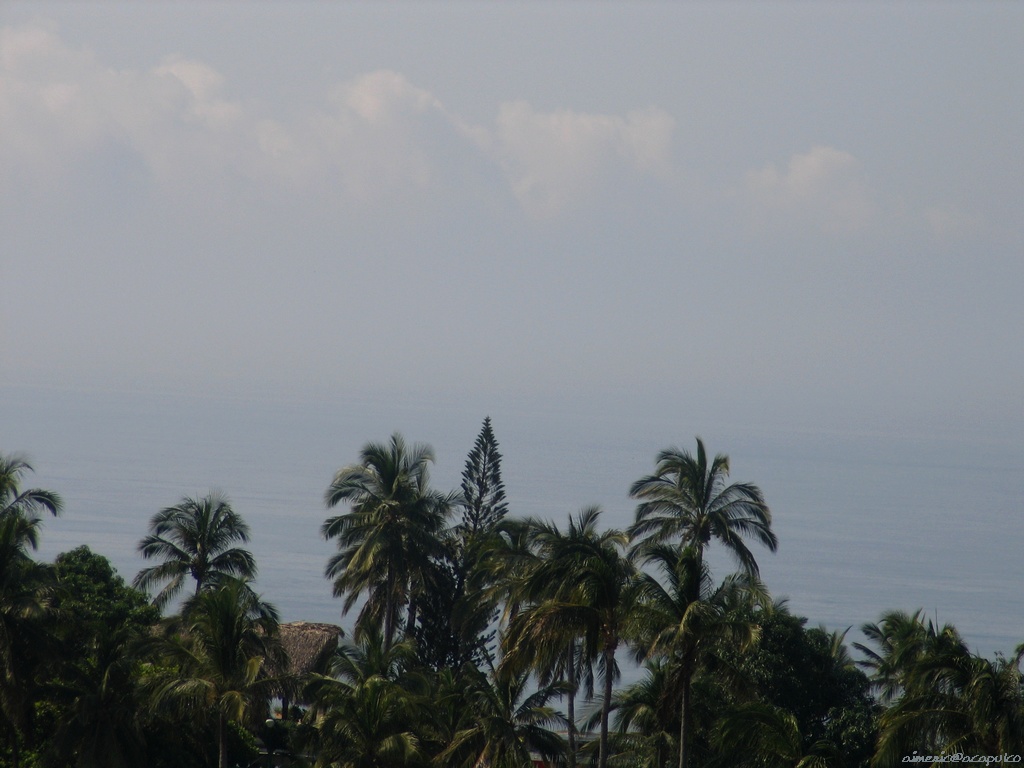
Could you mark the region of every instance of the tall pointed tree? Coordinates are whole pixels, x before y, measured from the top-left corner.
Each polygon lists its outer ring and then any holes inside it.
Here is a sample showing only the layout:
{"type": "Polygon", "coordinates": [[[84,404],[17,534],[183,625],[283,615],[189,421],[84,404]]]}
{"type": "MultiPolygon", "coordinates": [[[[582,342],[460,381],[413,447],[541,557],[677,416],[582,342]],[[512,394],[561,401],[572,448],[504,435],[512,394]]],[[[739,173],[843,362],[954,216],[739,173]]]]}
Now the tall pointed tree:
{"type": "Polygon", "coordinates": [[[506,516],[508,510],[501,473],[501,457],[489,415],[484,421],[481,430],[467,459],[462,477],[462,520],[460,527],[464,537],[470,537],[478,533],[490,530],[506,516]]]}
{"type": "Polygon", "coordinates": [[[207,586],[214,586],[226,578],[249,580],[255,578],[257,569],[252,553],[235,545],[248,542],[250,538],[249,528],[241,516],[233,510],[227,498],[218,492],[212,492],[203,498],[185,498],[176,505],[161,510],[150,520],[150,533],[140,541],[138,548],[144,559],[161,559],[159,564],[141,570],[134,579],[133,586],[144,591],[164,584],[154,599],[154,604],[162,609],[184,588],[186,578],[190,576],[195,580],[195,596],[207,586]]]}
{"type": "Polygon", "coordinates": [[[487,416],[465,463],[458,505],[461,510],[461,521],[445,537],[444,555],[430,574],[433,586],[425,597],[428,609],[422,612],[416,635],[422,659],[432,667],[451,666],[457,668],[468,662],[482,663],[485,658],[493,665],[489,647],[494,634],[489,629],[497,613],[497,601],[492,591],[494,573],[484,563],[491,556],[494,530],[506,517],[508,510],[501,474],[501,457],[490,420],[487,416]]]}

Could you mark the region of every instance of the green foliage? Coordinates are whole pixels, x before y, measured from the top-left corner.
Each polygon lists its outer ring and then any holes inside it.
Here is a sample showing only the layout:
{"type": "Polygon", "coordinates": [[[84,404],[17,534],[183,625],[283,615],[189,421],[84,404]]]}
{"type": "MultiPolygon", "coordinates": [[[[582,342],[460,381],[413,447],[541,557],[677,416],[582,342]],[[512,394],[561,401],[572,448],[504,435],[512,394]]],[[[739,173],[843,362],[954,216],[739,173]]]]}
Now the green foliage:
{"type": "Polygon", "coordinates": [[[329,559],[324,575],[334,581],[334,595],[345,598],[344,611],[348,612],[362,595],[368,596],[357,620],[357,633],[372,626],[382,627],[385,644],[395,642],[402,610],[406,610],[406,634],[411,634],[416,622],[418,602],[426,591],[431,570],[444,555],[442,536],[454,497],[432,490],[429,485],[429,466],[435,459],[430,447],[415,445],[410,449],[397,432],[387,444],[369,443],[361,450],[360,463],[339,469],[325,494],[325,501],[329,509],[345,501],[351,505],[350,512],[326,519],[321,529],[324,538],[337,540],[339,552],[329,559]]]}
{"type": "Polygon", "coordinates": [[[37,548],[42,513],[60,514],[63,502],[56,493],[40,489],[21,489],[22,476],[33,469],[25,458],[17,454],[10,455],[0,454],[0,734],[12,765],[19,768],[24,750],[30,746],[35,716],[34,700],[38,693],[38,678],[46,664],[56,652],[52,598],[53,585],[48,570],[33,561],[28,552],[37,548]]]}
{"type": "Polygon", "coordinates": [[[489,417],[486,417],[475,443],[467,458],[461,484],[462,496],[460,505],[463,511],[459,533],[462,538],[468,539],[479,533],[489,532],[504,518],[508,510],[501,474],[501,457],[489,417]]]}
{"type": "Polygon", "coordinates": [[[566,720],[548,704],[549,700],[566,692],[564,685],[543,685],[527,695],[529,676],[500,669],[490,677],[478,672],[469,676],[468,706],[460,719],[459,725],[445,749],[436,758],[434,764],[463,768],[486,765],[496,768],[516,768],[530,764],[531,752],[554,762],[565,753],[565,743],[551,728],[566,726],[566,720]]]}
{"type": "Polygon", "coordinates": [[[42,700],[38,725],[47,765],[73,764],[78,768],[129,768],[145,760],[145,731],[154,729],[147,716],[146,699],[140,685],[145,662],[140,650],[160,612],[149,604],[145,595],[127,586],[105,558],[84,546],[58,556],[48,571],[54,585],[51,604],[56,620],[52,634],[59,640],[59,653],[52,655],[40,680],[42,700]]]}
{"type": "Polygon", "coordinates": [[[889,612],[878,623],[865,625],[863,631],[875,647],[857,645],[867,656],[865,666],[872,670],[874,681],[890,704],[879,717],[880,735],[873,765],[888,765],[917,749],[922,754],[945,755],[957,753],[994,755],[1024,753],[1024,678],[1021,671],[1024,645],[1009,659],[999,656],[994,660],[984,659],[972,653],[952,625],[938,626],[918,613],[889,612]]]}
{"type": "Polygon", "coordinates": [[[264,725],[272,695],[299,689],[294,680],[269,675],[285,668],[275,613],[239,575],[256,573],[252,555],[234,545],[248,540],[248,529],[220,495],[187,500],[156,515],[140,549],[162,562],[138,574],[137,585],[163,585],[156,602],[163,605],[191,576],[196,592],[158,633],[159,609],[115,572],[106,558],[83,547],[59,555],[51,567],[33,561],[43,515],[61,512],[59,495],[19,486],[30,466],[22,457],[0,455],[0,768],[209,768],[251,764],[259,758],[257,734],[272,748],[305,753],[292,762],[333,768],[520,767],[536,752],[574,767],[577,760],[614,768],[882,768],[911,753],[1024,753],[1024,645],[1010,658],[984,659],[971,652],[953,626],[937,626],[917,613],[890,612],[863,629],[866,676],[849,658],[842,634],[814,628],[769,598],[746,540],[776,548],[768,506],[756,485],[728,483],[728,458],[671,449],[660,454],[656,472],[633,485],[638,510],[630,534],[600,528],[596,507],[571,517],[567,531],[539,521],[507,519],[497,443],[487,418],[466,463],[461,496],[429,488],[430,448],[406,445],[400,436],[364,447],[358,464],[339,469],[325,497],[330,507],[346,501],[350,510],[325,522],[322,531],[340,547],[326,569],[347,610],[365,596],[354,639],[360,644],[339,649],[328,676],[315,676],[304,693],[311,705],[299,722],[264,725]],[[713,582],[703,554],[713,540],[735,555],[740,571],[713,582]],[[626,647],[646,666],[643,680],[616,693],[617,656],[626,647]],[[580,746],[575,716],[577,695],[594,700],[589,726],[601,735],[580,746]],[[454,504],[462,506],[461,523],[447,527],[454,504]],[[489,648],[499,614],[500,649],[489,648]],[[568,718],[552,706],[562,697],[568,718]],[[567,728],[568,744],[552,729],[567,728]]]}
{"type": "Polygon", "coordinates": [[[92,636],[126,627],[145,629],[155,624],[160,618],[159,610],[150,604],[147,596],[142,592],[127,585],[122,577],[118,575],[106,557],[92,552],[88,546],[82,545],[75,549],[58,555],[53,563],[53,572],[57,586],[56,605],[61,613],[61,625],[75,628],[68,634],[73,638],[92,636]]]}
{"type": "MultiPolygon", "coordinates": [[[[21,485],[22,476],[34,470],[27,460],[22,454],[0,454],[0,519],[16,517],[31,521],[38,521],[42,512],[57,516],[63,511],[63,501],[56,492],[35,488],[22,490],[21,485]]],[[[34,550],[37,545],[37,540],[34,536],[24,541],[34,550]]]]}
{"type": "Polygon", "coordinates": [[[609,721],[614,682],[619,674],[615,653],[630,631],[630,622],[635,604],[632,592],[636,573],[633,564],[624,556],[628,540],[623,531],[598,529],[600,508],[590,507],[570,517],[568,531],[563,535],[554,524],[533,523],[538,558],[531,567],[523,571],[523,580],[518,592],[527,604],[510,623],[505,640],[507,666],[518,672],[527,664],[545,675],[578,647],[587,667],[598,669],[602,683],[598,766],[606,768],[609,757],[609,721]]]}
{"type": "Polygon", "coordinates": [[[362,633],[359,646],[347,645],[339,649],[332,663],[332,676],[316,676],[307,687],[312,704],[304,719],[312,727],[305,748],[317,755],[316,766],[344,766],[348,768],[395,768],[425,764],[427,759],[416,727],[428,719],[427,701],[422,695],[428,691],[426,680],[415,671],[415,651],[410,641],[388,645],[377,627],[369,627],[362,633]]]}
{"type": "Polygon", "coordinates": [[[420,607],[414,631],[421,661],[436,670],[446,667],[458,669],[467,664],[494,666],[495,659],[489,647],[496,634],[490,627],[497,617],[497,602],[493,593],[495,583],[494,574],[487,568],[487,559],[493,547],[495,529],[507,515],[504,486],[501,477],[501,456],[488,416],[466,461],[462,479],[462,492],[458,503],[462,510],[461,522],[443,536],[441,553],[426,571],[426,588],[419,600],[420,607]]]}
{"type": "Polygon", "coordinates": [[[777,539],[771,528],[771,514],[760,488],[748,483],[728,484],[729,458],[723,454],[717,454],[709,465],[703,441],[698,437],[696,456],[675,447],[659,453],[656,473],[637,480],[630,489],[630,496],[641,501],[636,510],[636,519],[629,532],[631,539],[644,545],[678,541],[681,549],[692,549],[698,561],[702,561],[705,547],[714,539],[722,544],[746,573],[756,577],[759,571],[756,560],[744,542],[744,538],[752,538],[774,552],[777,548],[777,539]]]}
{"type": "Polygon", "coordinates": [[[202,590],[186,602],[181,617],[168,625],[176,632],[157,646],[161,657],[170,667],[170,673],[153,679],[153,698],[157,705],[166,705],[179,712],[194,712],[216,723],[219,749],[219,768],[227,768],[229,727],[231,723],[260,722],[267,716],[269,699],[280,683],[269,678],[268,667],[283,667],[283,657],[277,637],[278,615],[273,607],[259,599],[247,582],[224,578],[214,587],[202,590]]]}
{"type": "Polygon", "coordinates": [[[145,590],[163,585],[153,600],[156,607],[163,608],[183,589],[187,576],[195,581],[197,594],[206,586],[213,587],[225,579],[254,579],[257,572],[256,564],[250,552],[234,545],[249,542],[249,528],[240,515],[233,510],[228,500],[219,493],[213,492],[202,498],[184,498],[177,505],[160,510],[150,521],[150,533],[141,540],[138,548],[144,559],[159,558],[161,563],[141,570],[135,577],[133,586],[145,590]]]}
{"type": "Polygon", "coordinates": [[[864,765],[870,756],[875,736],[873,728],[874,704],[867,676],[855,666],[842,645],[842,635],[835,635],[818,628],[806,629],[807,619],[793,615],[782,605],[759,612],[760,638],[756,647],[735,660],[739,670],[756,692],[757,700],[792,715],[802,741],[801,750],[807,750],[820,741],[832,741],[845,755],[850,766],[864,765]]]}
{"type": "Polygon", "coordinates": [[[454,562],[454,555],[432,565],[425,574],[426,589],[418,599],[417,619],[413,634],[420,662],[436,672],[446,668],[459,669],[466,665],[493,665],[493,657],[489,647],[496,633],[490,626],[496,615],[495,601],[485,595],[480,581],[473,587],[469,586],[473,573],[466,574],[462,563],[454,562]]]}

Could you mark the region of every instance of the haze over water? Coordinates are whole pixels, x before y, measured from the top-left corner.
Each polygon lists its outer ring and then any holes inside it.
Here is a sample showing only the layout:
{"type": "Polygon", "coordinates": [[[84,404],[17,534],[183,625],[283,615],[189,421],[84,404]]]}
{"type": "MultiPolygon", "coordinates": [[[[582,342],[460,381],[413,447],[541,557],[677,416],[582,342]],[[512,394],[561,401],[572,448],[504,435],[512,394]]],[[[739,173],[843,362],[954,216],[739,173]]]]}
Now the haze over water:
{"type": "MultiPolygon", "coordinates": [[[[489,410],[476,402],[399,403],[381,399],[298,400],[30,390],[2,388],[3,448],[29,451],[37,469],[31,484],[61,492],[67,504],[65,517],[47,521],[40,556],[46,559],[84,542],[111,559],[128,581],[143,564],[134,552],[152,514],[186,496],[221,488],[251,525],[260,572],[257,588],[290,620],[330,621],[350,627],[321,572],[333,546],[320,538],[319,527],[327,515],[321,499],[335,469],[357,460],[361,444],[401,431],[408,440],[431,443],[437,456],[432,483],[442,490],[457,488],[464,461],[484,415],[491,415],[504,458],[503,469],[512,515],[535,515],[564,525],[568,514],[593,503],[603,506],[605,526],[623,527],[631,523],[634,505],[627,497],[629,484],[652,469],[657,451],[674,444],[692,451],[694,430],[680,417],[636,412],[632,418],[597,409],[591,404],[494,402],[489,410]]],[[[1010,653],[1024,638],[1024,600],[1019,582],[1019,543],[1024,537],[1024,446],[958,437],[944,440],[832,431],[748,430],[734,424],[700,432],[710,450],[730,454],[733,480],[755,482],[766,493],[781,546],[777,554],[754,550],[772,595],[788,597],[792,611],[834,629],[856,628],[888,609],[923,610],[943,622],[953,622],[977,651],[1010,653]]],[[[733,566],[719,554],[712,559],[719,578],[733,566]]]]}
{"type": "Polygon", "coordinates": [[[696,434],[732,459],[733,479],[761,485],[774,513],[779,553],[756,552],[769,588],[814,624],[854,628],[890,609],[922,610],[956,624],[979,652],[1011,651],[1024,637],[1019,558],[1024,522],[1024,152],[1024,3],[983,3],[79,3],[9,0],[0,4],[0,451],[27,451],[39,470],[32,482],[65,494],[67,517],[45,523],[44,557],[84,542],[110,556],[128,579],[141,565],[133,551],[154,512],[187,496],[222,488],[252,526],[262,591],[291,619],[339,620],[340,606],[321,574],[332,547],[319,538],[323,493],[334,471],[397,430],[436,449],[435,485],[453,489],[484,416],[494,419],[512,513],[559,520],[587,505],[601,504],[608,526],[626,526],[634,513],[626,491],[669,445],[692,450],[696,434]]]}

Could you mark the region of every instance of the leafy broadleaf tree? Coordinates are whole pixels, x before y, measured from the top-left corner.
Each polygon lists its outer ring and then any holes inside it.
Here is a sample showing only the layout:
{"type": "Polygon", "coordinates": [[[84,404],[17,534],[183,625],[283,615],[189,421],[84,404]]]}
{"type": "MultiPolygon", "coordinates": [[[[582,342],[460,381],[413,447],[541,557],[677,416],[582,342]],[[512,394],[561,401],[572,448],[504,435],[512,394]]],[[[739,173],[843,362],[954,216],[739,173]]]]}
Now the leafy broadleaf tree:
{"type": "Polygon", "coordinates": [[[760,628],[760,638],[757,646],[744,652],[727,648],[728,656],[751,691],[754,701],[793,715],[804,753],[821,752],[820,744],[830,743],[841,753],[848,768],[866,768],[874,749],[877,733],[875,723],[877,706],[871,693],[870,681],[851,659],[844,643],[845,633],[805,627],[806,619],[791,614],[783,602],[748,615],[760,628]]]}
{"type": "Polygon", "coordinates": [[[145,593],[127,585],[105,556],[95,553],[85,544],[72,550],[60,554],[54,559],[53,572],[57,588],[56,604],[62,615],[62,623],[75,629],[81,639],[127,626],[146,631],[160,619],[160,612],[149,601],[145,593]]]}
{"type": "Polygon", "coordinates": [[[146,591],[163,584],[153,603],[159,608],[165,607],[184,587],[186,578],[191,576],[195,583],[195,596],[205,588],[215,586],[225,579],[254,579],[257,571],[255,560],[250,552],[235,545],[248,543],[250,535],[248,526],[240,515],[233,510],[228,499],[218,492],[212,492],[203,498],[184,498],[176,505],[161,510],[150,520],[150,533],[140,541],[138,549],[145,559],[160,559],[159,564],[141,570],[134,579],[133,586],[146,591]]]}
{"type": "Polygon", "coordinates": [[[43,687],[47,706],[43,709],[52,722],[40,726],[48,732],[46,754],[52,758],[69,760],[76,755],[77,768],[133,766],[147,762],[144,733],[153,731],[153,724],[147,721],[147,699],[139,684],[147,661],[142,649],[159,617],[159,610],[152,606],[145,594],[127,586],[106,558],[83,546],[58,555],[51,569],[54,587],[52,604],[60,619],[53,632],[61,653],[51,662],[43,687]]]}

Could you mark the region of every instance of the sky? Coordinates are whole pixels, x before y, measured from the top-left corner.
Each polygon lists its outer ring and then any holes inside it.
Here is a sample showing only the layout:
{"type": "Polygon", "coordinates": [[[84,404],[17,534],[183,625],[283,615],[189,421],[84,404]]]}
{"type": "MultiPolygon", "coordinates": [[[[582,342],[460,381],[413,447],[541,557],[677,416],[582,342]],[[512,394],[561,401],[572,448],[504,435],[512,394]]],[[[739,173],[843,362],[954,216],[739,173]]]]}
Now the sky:
{"type": "Polygon", "coordinates": [[[680,400],[735,420],[844,429],[971,432],[1011,441],[1024,433],[1023,301],[1024,267],[1024,6],[1018,3],[180,3],[8,2],[0,16],[0,384],[102,391],[251,392],[301,397],[344,391],[402,397],[522,397],[641,410],[680,400]]]}
{"type": "Polygon", "coordinates": [[[615,527],[629,524],[634,506],[626,491],[670,444],[691,450],[695,434],[733,459],[736,480],[759,483],[773,508],[781,553],[759,559],[773,593],[792,597],[794,610],[842,631],[891,608],[924,609],[956,622],[981,649],[1011,651],[1020,638],[1019,550],[1024,459],[1024,4],[1015,2],[683,3],[623,2],[32,2],[0,1],[0,451],[27,451],[37,471],[30,482],[64,493],[69,511],[45,529],[43,557],[88,542],[130,576],[140,565],[134,546],[157,508],[220,486],[252,522],[262,584],[291,618],[336,617],[321,567],[332,544],[318,540],[324,488],[334,470],[395,430],[437,449],[436,482],[452,488],[483,416],[491,415],[506,458],[504,474],[515,512],[554,517],[597,502],[615,527]]]}

